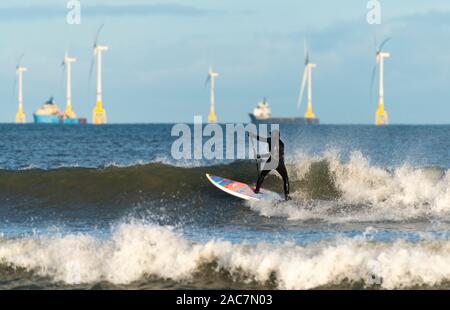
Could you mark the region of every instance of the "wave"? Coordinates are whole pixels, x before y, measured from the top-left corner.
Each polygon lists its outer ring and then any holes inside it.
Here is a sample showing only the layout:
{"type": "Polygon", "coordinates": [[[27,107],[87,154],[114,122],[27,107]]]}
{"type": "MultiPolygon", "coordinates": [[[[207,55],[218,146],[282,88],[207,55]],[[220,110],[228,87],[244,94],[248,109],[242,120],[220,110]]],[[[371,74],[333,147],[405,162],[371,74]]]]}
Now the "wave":
{"type": "Polygon", "coordinates": [[[101,168],[84,168],[76,167],[47,170],[37,169],[31,169],[19,171],[0,170],[0,201],[9,202],[14,201],[25,202],[37,206],[77,204],[92,204],[111,205],[138,202],[148,199],[158,200],[162,199],[177,200],[182,200],[192,196],[198,196],[199,192],[207,193],[210,188],[205,175],[208,171],[223,175],[229,175],[246,182],[252,182],[256,175],[254,165],[243,162],[237,162],[230,165],[222,165],[211,167],[197,167],[187,168],[172,166],[161,163],[140,164],[128,167],[120,167],[113,165],[101,168]]]}
{"type": "MultiPolygon", "coordinates": [[[[406,164],[402,166],[389,169],[373,165],[359,152],[353,152],[348,160],[344,161],[334,152],[321,157],[313,158],[298,156],[287,166],[291,179],[292,200],[275,206],[271,203],[250,203],[249,207],[263,216],[287,218],[293,220],[318,220],[334,222],[351,221],[398,221],[437,218],[445,221],[450,220],[450,171],[437,167],[413,167],[406,164]]],[[[180,167],[159,163],[142,164],[129,167],[108,166],[101,169],[94,169],[74,167],[49,170],[34,169],[23,171],[0,171],[0,202],[11,204],[27,203],[36,207],[54,205],[63,207],[67,205],[100,205],[104,206],[127,205],[149,201],[164,202],[169,205],[175,202],[188,202],[193,206],[212,200],[215,205],[228,204],[230,200],[227,195],[210,186],[205,177],[205,173],[211,173],[248,183],[255,183],[256,173],[254,164],[246,160],[232,163],[206,167],[180,167]]],[[[281,180],[273,173],[264,184],[264,187],[277,191],[282,192],[281,180]]]]}
{"type": "Polygon", "coordinates": [[[290,172],[298,184],[293,193],[294,201],[283,204],[281,208],[275,208],[271,203],[249,203],[250,208],[265,216],[285,217],[294,220],[323,220],[335,222],[395,221],[416,220],[435,218],[444,221],[450,220],[450,171],[437,167],[413,167],[406,164],[402,166],[388,169],[371,165],[369,160],[359,152],[353,152],[347,162],[342,161],[336,153],[330,153],[321,158],[298,160],[290,172]]]}
{"type": "Polygon", "coordinates": [[[304,246],[292,243],[274,244],[266,243],[248,244],[244,243],[234,244],[228,241],[212,240],[201,243],[194,243],[183,237],[182,233],[172,228],[143,223],[126,223],[119,226],[107,240],[99,240],[87,235],[10,239],[0,239],[0,270],[20,270],[38,277],[49,278],[51,282],[68,285],[91,284],[104,282],[119,285],[127,285],[139,281],[144,282],[154,278],[184,283],[194,283],[205,277],[211,280],[212,275],[225,277],[231,282],[256,283],[258,287],[268,287],[280,289],[309,289],[331,287],[375,287],[387,289],[442,286],[450,280],[450,241],[424,238],[414,243],[400,239],[390,242],[374,242],[362,237],[350,238],[341,237],[304,246]]]}

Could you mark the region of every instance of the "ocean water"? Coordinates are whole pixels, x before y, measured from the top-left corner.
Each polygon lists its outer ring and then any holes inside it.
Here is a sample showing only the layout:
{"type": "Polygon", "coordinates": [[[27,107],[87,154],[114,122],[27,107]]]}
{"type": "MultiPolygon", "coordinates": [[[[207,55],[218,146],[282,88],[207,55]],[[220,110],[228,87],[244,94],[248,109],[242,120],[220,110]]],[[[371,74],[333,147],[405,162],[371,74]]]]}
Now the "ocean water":
{"type": "MultiPolygon", "coordinates": [[[[175,289],[179,288],[286,289],[316,289],[331,288],[356,289],[450,288],[450,126],[392,126],[381,128],[370,126],[281,126],[281,135],[285,143],[292,195],[292,201],[277,203],[262,202],[249,203],[231,197],[211,186],[205,178],[206,172],[250,183],[256,180],[255,163],[251,160],[223,161],[176,161],[169,155],[174,137],[170,136],[172,125],[46,126],[32,125],[0,125],[0,289],[36,288],[41,289],[175,289]]],[[[282,192],[281,179],[272,174],[263,187],[282,192]]]]}

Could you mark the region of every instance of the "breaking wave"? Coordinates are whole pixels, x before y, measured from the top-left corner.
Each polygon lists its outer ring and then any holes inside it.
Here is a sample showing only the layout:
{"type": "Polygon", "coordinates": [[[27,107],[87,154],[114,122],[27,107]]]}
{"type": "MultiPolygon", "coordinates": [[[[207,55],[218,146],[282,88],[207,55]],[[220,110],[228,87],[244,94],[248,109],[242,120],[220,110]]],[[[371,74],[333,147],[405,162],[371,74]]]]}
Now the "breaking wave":
{"type": "Polygon", "coordinates": [[[450,220],[450,171],[437,167],[418,168],[407,165],[388,169],[371,165],[369,160],[359,152],[353,152],[347,162],[343,162],[338,155],[332,153],[315,160],[307,159],[303,160],[299,159],[291,169],[290,174],[294,177],[295,187],[292,201],[275,208],[271,203],[251,203],[250,207],[261,214],[267,216],[278,216],[296,220],[325,220],[334,222],[349,221],[398,221],[437,218],[445,221],[450,220]]]}
{"type": "Polygon", "coordinates": [[[229,283],[253,283],[258,287],[285,289],[309,289],[329,287],[376,287],[386,289],[421,287],[438,287],[446,284],[450,279],[450,241],[424,238],[414,243],[400,239],[390,242],[373,242],[362,237],[350,238],[340,237],[303,246],[291,243],[277,244],[264,243],[250,244],[243,243],[235,244],[227,241],[211,240],[201,243],[191,242],[175,229],[146,223],[126,223],[117,227],[108,239],[101,240],[85,235],[71,235],[55,237],[0,239],[0,271],[12,273],[16,272],[30,273],[35,277],[47,277],[50,281],[71,285],[106,282],[116,285],[128,285],[143,279],[155,278],[182,283],[194,283],[205,277],[211,280],[211,276],[226,278],[229,283]]]}

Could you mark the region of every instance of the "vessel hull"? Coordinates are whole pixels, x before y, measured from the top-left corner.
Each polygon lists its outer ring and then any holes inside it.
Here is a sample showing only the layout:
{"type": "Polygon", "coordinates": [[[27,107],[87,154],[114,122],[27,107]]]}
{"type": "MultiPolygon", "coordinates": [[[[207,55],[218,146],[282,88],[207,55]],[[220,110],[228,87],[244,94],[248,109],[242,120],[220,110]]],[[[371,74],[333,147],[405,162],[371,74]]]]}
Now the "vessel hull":
{"type": "Polygon", "coordinates": [[[33,116],[34,118],[34,122],[38,124],[59,124],[60,122],[60,120],[58,116],[54,115],[38,115],[34,114],[33,116]]]}
{"type": "Polygon", "coordinates": [[[266,119],[257,119],[253,114],[249,114],[250,119],[252,123],[257,124],[286,124],[307,125],[316,125],[320,124],[320,120],[316,118],[314,119],[309,119],[301,117],[290,117],[292,118],[286,117],[287,118],[281,117],[273,117],[266,119]]]}
{"type": "Polygon", "coordinates": [[[85,124],[87,123],[86,119],[82,118],[73,118],[75,119],[68,118],[64,119],[56,115],[38,115],[34,114],[33,116],[34,118],[34,122],[37,124],[61,124],[72,125],[85,124]]]}

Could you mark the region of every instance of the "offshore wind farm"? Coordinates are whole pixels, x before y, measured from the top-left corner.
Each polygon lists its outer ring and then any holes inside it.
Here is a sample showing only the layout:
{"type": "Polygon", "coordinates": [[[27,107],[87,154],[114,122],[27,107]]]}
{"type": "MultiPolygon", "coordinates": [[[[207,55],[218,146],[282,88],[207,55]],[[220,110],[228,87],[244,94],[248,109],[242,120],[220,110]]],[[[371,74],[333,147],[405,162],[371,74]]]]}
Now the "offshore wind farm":
{"type": "MultiPolygon", "coordinates": [[[[266,98],[257,105],[249,115],[251,122],[257,124],[285,124],[308,125],[319,125],[320,121],[313,112],[313,83],[312,74],[317,65],[310,62],[310,53],[306,39],[304,45],[304,66],[299,95],[297,101],[297,108],[299,112],[306,93],[306,111],[303,117],[292,116],[284,117],[273,117],[271,108],[266,98]]],[[[61,111],[52,97],[33,113],[34,122],[40,124],[87,124],[87,118],[77,118],[72,106],[72,65],[78,60],[74,57],[70,57],[66,49],[62,64],[65,78],[66,102],[65,111],[61,111]]],[[[99,37],[104,25],[102,24],[97,30],[92,48],[93,52],[88,78],[89,85],[95,68],[96,96],[95,106],[92,112],[92,124],[98,125],[107,124],[106,111],[103,106],[102,65],[103,53],[109,50],[109,46],[98,43],[99,37]]],[[[384,104],[385,82],[385,59],[390,57],[390,53],[383,50],[384,45],[391,39],[387,38],[377,47],[376,56],[376,64],[372,73],[371,88],[373,88],[377,71],[379,78],[379,97],[375,120],[375,125],[380,126],[388,125],[388,115],[384,104]]],[[[22,55],[16,67],[16,77],[18,106],[15,120],[16,124],[26,124],[23,98],[24,74],[29,69],[21,65],[22,55]]],[[[209,105],[208,123],[215,123],[219,121],[216,112],[216,79],[220,75],[209,65],[205,86],[209,85],[210,100],[209,105]]]]}
{"type": "MultiPolygon", "coordinates": [[[[87,124],[87,118],[78,118],[73,110],[72,99],[72,65],[78,60],[74,57],[70,57],[67,50],[66,51],[61,65],[63,69],[65,82],[66,102],[65,111],[61,111],[52,97],[33,113],[34,124],[64,124],[69,125],[87,124]]],[[[107,51],[110,47],[98,43],[99,37],[102,29],[104,25],[101,25],[97,30],[93,46],[93,56],[90,67],[88,79],[90,84],[92,74],[95,65],[96,79],[96,101],[92,113],[92,124],[97,125],[102,125],[107,123],[106,111],[103,106],[102,91],[102,54],[107,51]]],[[[22,54],[16,67],[16,82],[18,86],[17,91],[18,109],[16,115],[15,124],[26,124],[26,116],[24,112],[24,101],[23,97],[24,73],[28,71],[28,68],[22,66],[21,63],[23,56],[22,54]]]]}
{"type": "MultiPolygon", "coordinates": [[[[271,108],[266,98],[255,107],[252,113],[248,114],[252,123],[259,124],[285,124],[308,125],[318,125],[320,121],[313,112],[312,97],[313,90],[312,71],[318,66],[310,61],[310,53],[306,39],[304,45],[304,69],[301,81],[300,92],[297,101],[297,108],[299,112],[306,93],[307,101],[306,111],[303,117],[292,116],[284,117],[273,117],[271,108]]],[[[33,113],[34,122],[38,124],[87,124],[87,118],[77,118],[72,106],[72,65],[78,60],[74,57],[70,57],[66,49],[62,64],[65,78],[66,102],[65,111],[61,111],[52,97],[33,113]]],[[[96,101],[92,114],[92,124],[98,125],[107,124],[106,111],[103,106],[102,88],[102,65],[103,53],[108,51],[109,47],[98,43],[99,37],[104,25],[101,25],[97,30],[92,48],[93,54],[88,77],[89,85],[95,68],[96,101]]],[[[390,39],[389,37],[379,45],[376,54],[376,66],[373,68],[371,86],[373,88],[378,66],[379,78],[379,98],[375,121],[375,125],[379,126],[388,125],[388,115],[384,107],[384,71],[384,62],[386,58],[390,57],[390,53],[383,51],[383,47],[390,39]]],[[[16,124],[26,124],[23,97],[24,74],[28,69],[20,64],[24,56],[21,56],[16,67],[16,75],[18,107],[15,120],[16,124]]],[[[209,85],[210,100],[209,105],[208,123],[214,123],[218,122],[216,111],[216,79],[220,75],[209,65],[205,86],[209,85]]]]}

